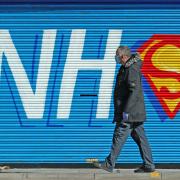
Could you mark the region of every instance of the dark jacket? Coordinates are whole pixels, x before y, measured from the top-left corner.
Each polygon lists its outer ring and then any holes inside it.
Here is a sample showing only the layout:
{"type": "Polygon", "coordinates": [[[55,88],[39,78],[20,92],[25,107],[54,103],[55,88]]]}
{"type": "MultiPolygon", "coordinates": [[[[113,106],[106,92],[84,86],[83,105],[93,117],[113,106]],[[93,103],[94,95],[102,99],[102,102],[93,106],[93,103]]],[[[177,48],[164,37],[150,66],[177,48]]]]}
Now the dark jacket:
{"type": "Polygon", "coordinates": [[[141,80],[141,74],[142,60],[141,60],[139,55],[136,53],[131,56],[131,58],[126,61],[125,65],[121,65],[121,66],[117,75],[116,79],[116,83],[114,91],[114,116],[113,123],[116,122],[121,122],[123,119],[123,112],[126,113],[128,118],[124,121],[131,122],[141,122],[145,121],[146,117],[145,106],[144,101],[144,97],[141,80]]]}

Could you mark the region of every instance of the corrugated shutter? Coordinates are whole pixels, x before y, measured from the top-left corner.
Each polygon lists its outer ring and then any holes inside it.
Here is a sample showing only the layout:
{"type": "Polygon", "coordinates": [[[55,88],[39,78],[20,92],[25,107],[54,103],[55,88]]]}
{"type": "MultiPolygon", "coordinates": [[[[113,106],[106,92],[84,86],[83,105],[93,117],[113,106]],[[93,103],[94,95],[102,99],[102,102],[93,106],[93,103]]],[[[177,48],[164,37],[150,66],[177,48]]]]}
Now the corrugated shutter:
{"type": "MultiPolygon", "coordinates": [[[[143,84],[147,115],[146,130],[153,152],[153,156],[156,163],[180,163],[180,129],[179,98],[180,86],[179,81],[180,63],[179,42],[180,26],[179,22],[180,16],[180,8],[158,8],[138,6],[122,5],[112,5],[98,8],[94,5],[79,5],[39,6],[1,6],[0,21],[0,67],[1,71],[0,88],[0,163],[84,163],[90,158],[96,158],[103,160],[109,153],[114,126],[111,122],[113,118],[113,101],[112,96],[115,79],[119,66],[115,67],[114,50],[120,44],[131,46],[132,52],[139,51],[144,59],[143,84]],[[62,99],[60,91],[62,87],[66,90],[62,99]],[[107,60],[104,66],[99,65],[105,59],[107,60]],[[107,57],[105,57],[106,47],[109,47],[107,57]],[[98,107],[98,100],[101,92],[101,99],[98,107]],[[76,63],[82,58],[81,64],[76,63]],[[70,114],[68,118],[68,110],[70,110],[70,114]],[[108,44],[107,38],[111,39],[108,44]],[[83,67],[80,71],[75,70],[83,67]],[[69,50],[70,42],[72,46],[69,50]]],[[[118,162],[131,163],[142,162],[136,145],[130,137],[122,150],[118,162]]]]}

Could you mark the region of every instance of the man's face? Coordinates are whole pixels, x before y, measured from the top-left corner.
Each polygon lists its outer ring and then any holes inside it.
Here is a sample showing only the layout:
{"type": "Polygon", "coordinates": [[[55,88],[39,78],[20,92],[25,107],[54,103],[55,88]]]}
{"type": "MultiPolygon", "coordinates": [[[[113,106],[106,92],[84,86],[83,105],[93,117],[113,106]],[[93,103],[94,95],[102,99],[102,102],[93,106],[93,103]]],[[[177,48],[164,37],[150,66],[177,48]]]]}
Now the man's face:
{"type": "Polygon", "coordinates": [[[119,49],[118,48],[116,52],[115,59],[116,63],[121,64],[125,63],[124,62],[123,59],[123,55],[121,53],[119,49]]]}

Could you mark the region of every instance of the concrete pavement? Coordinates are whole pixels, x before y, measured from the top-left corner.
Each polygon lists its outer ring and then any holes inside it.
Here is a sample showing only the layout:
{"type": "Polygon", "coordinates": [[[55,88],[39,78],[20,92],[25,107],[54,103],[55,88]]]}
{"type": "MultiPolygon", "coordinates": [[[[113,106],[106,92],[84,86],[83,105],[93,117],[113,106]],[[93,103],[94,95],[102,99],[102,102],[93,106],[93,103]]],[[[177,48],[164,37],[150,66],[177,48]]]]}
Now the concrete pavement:
{"type": "Polygon", "coordinates": [[[0,180],[180,180],[180,169],[157,169],[157,171],[153,173],[135,174],[133,173],[133,169],[120,169],[120,173],[109,173],[99,169],[91,168],[93,169],[87,168],[76,169],[68,168],[37,168],[21,169],[19,168],[17,169],[13,168],[15,169],[3,170],[1,171],[0,176],[0,180]]]}

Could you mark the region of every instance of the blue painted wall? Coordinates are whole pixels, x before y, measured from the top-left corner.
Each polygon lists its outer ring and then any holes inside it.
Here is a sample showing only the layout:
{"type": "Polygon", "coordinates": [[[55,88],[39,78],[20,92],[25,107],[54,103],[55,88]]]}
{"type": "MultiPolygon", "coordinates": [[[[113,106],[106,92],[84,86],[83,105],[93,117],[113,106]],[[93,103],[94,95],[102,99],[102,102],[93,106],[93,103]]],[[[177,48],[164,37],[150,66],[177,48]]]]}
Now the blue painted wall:
{"type": "MultiPolygon", "coordinates": [[[[98,9],[95,4],[90,6],[81,4],[68,6],[58,5],[55,8],[50,5],[38,6],[23,5],[19,6],[10,6],[4,9],[1,5],[2,10],[0,14],[0,30],[8,30],[15,47],[26,72],[33,91],[36,92],[36,82],[42,45],[43,30],[57,30],[52,62],[45,101],[44,113],[42,118],[29,119],[24,109],[20,95],[10,67],[6,55],[2,54],[0,86],[0,163],[85,163],[90,158],[98,158],[102,161],[109,152],[114,125],[111,123],[113,118],[113,95],[111,101],[109,115],[107,118],[96,118],[99,86],[100,88],[101,71],[96,69],[79,71],[77,76],[70,115],[68,119],[58,119],[57,114],[59,91],[62,79],[68,51],[72,30],[82,29],[86,31],[82,59],[86,60],[91,59],[103,59],[109,30],[122,30],[122,36],[120,44],[129,45],[134,52],[146,41],[150,39],[154,34],[165,34],[178,35],[180,27],[179,21],[180,17],[180,9],[175,7],[155,8],[146,5],[138,7],[127,5],[110,5],[109,7],[100,5],[98,9]]],[[[156,163],[180,163],[180,116],[179,111],[175,114],[174,118],[170,118],[163,108],[146,78],[143,76],[143,84],[147,114],[146,131],[153,150],[153,156],[156,163]]],[[[123,149],[118,161],[122,163],[132,163],[141,162],[140,156],[137,148],[134,142],[129,138],[123,149]]],[[[116,74],[120,66],[116,66],[116,74]]]]}

